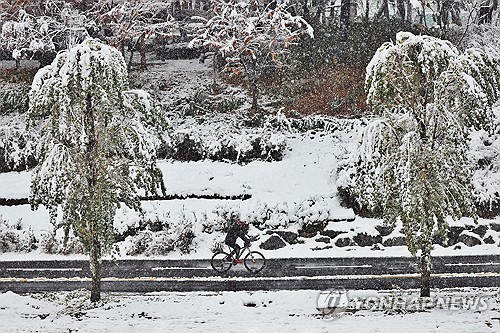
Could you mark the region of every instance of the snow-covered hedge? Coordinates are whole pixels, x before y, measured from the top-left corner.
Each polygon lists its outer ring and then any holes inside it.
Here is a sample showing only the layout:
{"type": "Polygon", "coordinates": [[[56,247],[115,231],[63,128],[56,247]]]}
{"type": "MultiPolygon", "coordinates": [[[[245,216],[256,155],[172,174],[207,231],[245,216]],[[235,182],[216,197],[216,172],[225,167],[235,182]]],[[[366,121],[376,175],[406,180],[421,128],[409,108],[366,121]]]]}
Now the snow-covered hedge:
{"type": "Polygon", "coordinates": [[[243,131],[239,133],[233,132],[220,132],[214,137],[198,131],[194,129],[187,129],[175,133],[175,141],[172,153],[172,158],[183,161],[195,161],[205,159],[220,161],[228,161],[240,163],[246,163],[258,159],[268,161],[282,160],[284,150],[286,147],[286,140],[284,136],[280,134],[268,132],[249,132],[243,131]]]}
{"type": "Polygon", "coordinates": [[[317,196],[298,202],[286,202],[271,204],[259,201],[253,209],[244,215],[247,220],[259,229],[267,229],[288,228],[291,224],[295,224],[300,228],[305,229],[312,225],[319,223],[325,223],[334,218],[335,214],[331,207],[336,206],[327,202],[332,199],[317,196]]]}
{"type": "Polygon", "coordinates": [[[29,252],[38,248],[37,241],[35,237],[31,228],[27,229],[27,230],[23,228],[22,220],[17,221],[15,224],[11,225],[5,220],[0,216],[0,253],[9,252],[29,252]]]}
{"type": "Polygon", "coordinates": [[[124,241],[125,254],[134,256],[139,255],[153,256],[158,255],[165,255],[172,251],[177,250],[182,253],[186,254],[191,252],[196,245],[194,241],[195,233],[193,229],[196,222],[196,216],[191,213],[186,213],[183,209],[175,222],[169,215],[160,217],[153,212],[141,216],[141,219],[133,225],[128,225],[127,230],[123,233],[117,235],[117,241],[124,241]]]}

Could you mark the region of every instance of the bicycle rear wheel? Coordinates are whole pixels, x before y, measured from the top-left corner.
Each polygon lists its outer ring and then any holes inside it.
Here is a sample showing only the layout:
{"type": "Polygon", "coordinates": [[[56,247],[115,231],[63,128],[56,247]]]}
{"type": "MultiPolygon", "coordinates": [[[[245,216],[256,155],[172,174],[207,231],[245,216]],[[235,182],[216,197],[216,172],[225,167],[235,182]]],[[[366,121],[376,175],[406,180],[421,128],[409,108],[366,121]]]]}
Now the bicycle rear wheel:
{"type": "Polygon", "coordinates": [[[251,251],[245,256],[244,260],[244,264],[247,269],[252,273],[256,273],[260,271],[264,268],[265,264],[265,258],[260,252],[256,251],[251,251]]]}
{"type": "Polygon", "coordinates": [[[226,272],[230,269],[232,265],[232,261],[231,257],[228,253],[222,252],[217,252],[212,256],[211,261],[211,265],[214,270],[220,273],[222,273],[226,272]]]}

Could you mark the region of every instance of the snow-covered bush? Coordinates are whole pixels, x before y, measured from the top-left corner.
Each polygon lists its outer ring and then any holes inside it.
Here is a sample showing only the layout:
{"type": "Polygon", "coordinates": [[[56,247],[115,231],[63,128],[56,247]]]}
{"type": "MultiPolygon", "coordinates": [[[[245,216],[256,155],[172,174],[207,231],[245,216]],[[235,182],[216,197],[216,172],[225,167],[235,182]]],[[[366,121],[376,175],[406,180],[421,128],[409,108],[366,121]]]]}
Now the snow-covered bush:
{"type": "Polygon", "coordinates": [[[84,254],[84,249],[82,244],[79,240],[72,232],[68,234],[66,238],[62,239],[57,236],[55,232],[46,232],[41,235],[40,248],[42,253],[53,254],[65,255],[74,254],[84,254]]]}
{"type": "Polygon", "coordinates": [[[181,131],[174,134],[173,147],[173,156],[171,156],[177,160],[184,161],[197,161],[203,159],[205,154],[204,155],[202,140],[198,134],[198,133],[190,131],[181,131]]]}
{"type": "Polygon", "coordinates": [[[26,169],[35,165],[36,161],[35,157],[36,153],[36,148],[35,146],[38,139],[39,133],[38,129],[33,131],[26,131],[26,114],[12,114],[12,115],[0,117],[0,172],[5,172],[14,170],[19,171],[26,169]]]}
{"type": "Polygon", "coordinates": [[[281,160],[286,146],[286,139],[284,135],[267,131],[238,131],[234,130],[227,132],[209,133],[204,132],[204,127],[183,129],[174,134],[172,158],[183,161],[197,161],[203,159],[208,159],[216,161],[228,161],[240,163],[246,163],[256,160],[261,160],[270,161],[281,160]]]}
{"type": "Polygon", "coordinates": [[[195,213],[191,211],[191,214],[186,214],[185,210],[183,209],[179,218],[179,223],[174,226],[173,234],[174,242],[175,246],[181,253],[186,254],[190,253],[193,249],[195,244],[193,242],[195,235],[193,228],[194,224],[198,222],[197,221],[195,213]]]}
{"type": "Polygon", "coordinates": [[[332,212],[330,208],[331,204],[328,203],[326,198],[319,196],[315,196],[306,199],[297,203],[284,202],[271,204],[259,201],[251,210],[244,215],[245,219],[259,229],[263,230],[267,228],[271,229],[288,228],[291,224],[295,224],[300,228],[306,229],[318,224],[324,225],[332,218],[332,212]]]}
{"type": "Polygon", "coordinates": [[[193,93],[193,94],[188,97],[182,98],[173,105],[174,110],[180,113],[183,117],[217,113],[230,113],[237,110],[244,104],[246,100],[245,95],[241,94],[238,90],[233,90],[229,89],[220,93],[214,95],[212,91],[208,91],[204,86],[193,93]]]}
{"type": "Polygon", "coordinates": [[[40,248],[42,253],[53,254],[57,253],[61,243],[56,237],[55,233],[53,232],[47,232],[49,233],[44,233],[41,235],[40,244],[40,248]]]}
{"type": "Polygon", "coordinates": [[[29,104],[28,94],[30,87],[26,85],[16,85],[9,87],[3,87],[0,91],[0,115],[3,115],[13,113],[25,113],[28,109],[28,102],[29,104]]]}
{"type": "Polygon", "coordinates": [[[471,161],[476,167],[472,180],[474,192],[473,194],[478,207],[478,213],[483,216],[494,216],[500,214],[500,104],[493,109],[494,117],[493,135],[483,130],[472,132],[470,146],[470,157],[471,161]]]}
{"type": "Polygon", "coordinates": [[[140,231],[140,232],[132,238],[126,252],[127,255],[138,255],[143,254],[147,256],[156,255],[165,255],[174,250],[174,241],[171,237],[171,234],[167,231],[153,232],[149,230],[140,231]]]}
{"type": "Polygon", "coordinates": [[[0,219],[0,253],[10,252],[14,252],[19,251],[20,245],[19,247],[20,241],[19,235],[15,230],[8,226],[6,222],[0,219]]]}
{"type": "Polygon", "coordinates": [[[207,221],[205,224],[204,229],[206,233],[219,232],[226,233],[231,225],[236,222],[236,221],[241,215],[239,210],[235,209],[235,207],[229,204],[218,204],[211,213],[215,214],[215,215],[212,221],[207,221]]]}
{"type": "Polygon", "coordinates": [[[366,119],[344,119],[320,115],[314,115],[303,117],[287,117],[283,112],[277,112],[276,114],[268,115],[261,119],[259,124],[268,130],[286,132],[284,133],[297,132],[301,133],[314,130],[318,131],[322,131],[330,133],[338,132],[353,133],[359,132],[366,123],[366,119]]]}
{"type": "Polygon", "coordinates": [[[306,228],[314,224],[323,223],[327,222],[330,218],[332,213],[330,206],[324,197],[315,196],[307,199],[298,204],[294,213],[292,217],[292,221],[298,223],[302,228],[306,228]]]}
{"type": "Polygon", "coordinates": [[[22,220],[18,220],[14,225],[9,225],[7,221],[0,216],[0,253],[11,252],[29,252],[38,248],[38,242],[35,237],[31,228],[26,231],[23,227],[22,220]]]}
{"type": "Polygon", "coordinates": [[[268,228],[285,228],[289,225],[291,218],[290,214],[292,214],[289,207],[287,202],[272,204],[267,204],[269,203],[259,201],[253,208],[251,211],[246,214],[246,219],[252,224],[256,227],[262,230],[268,228]]]}
{"type": "MultiPolygon", "coordinates": [[[[194,249],[195,243],[193,242],[195,235],[193,228],[194,224],[197,223],[195,214],[191,211],[188,215],[183,209],[175,221],[168,215],[161,217],[152,217],[157,213],[143,215],[137,226],[130,226],[125,233],[127,236],[125,249],[126,255],[144,255],[148,256],[165,255],[177,249],[182,253],[189,253],[194,249]]],[[[125,235],[120,235],[117,240],[123,240],[125,235]]]]}

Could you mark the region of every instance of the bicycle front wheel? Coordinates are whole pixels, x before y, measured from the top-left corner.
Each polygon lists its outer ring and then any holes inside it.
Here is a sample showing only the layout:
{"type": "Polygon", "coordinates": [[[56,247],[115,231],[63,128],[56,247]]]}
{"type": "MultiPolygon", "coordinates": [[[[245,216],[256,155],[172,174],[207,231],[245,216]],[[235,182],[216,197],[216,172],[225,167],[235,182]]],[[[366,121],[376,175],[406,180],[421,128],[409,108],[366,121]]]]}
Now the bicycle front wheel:
{"type": "Polygon", "coordinates": [[[265,258],[260,252],[254,251],[252,251],[246,255],[244,259],[244,264],[247,269],[248,270],[253,273],[256,273],[260,271],[264,268],[265,264],[265,258]]]}
{"type": "Polygon", "coordinates": [[[231,257],[228,253],[222,252],[216,252],[211,259],[211,265],[214,270],[220,273],[222,273],[226,272],[230,269],[232,265],[232,261],[231,257]]]}

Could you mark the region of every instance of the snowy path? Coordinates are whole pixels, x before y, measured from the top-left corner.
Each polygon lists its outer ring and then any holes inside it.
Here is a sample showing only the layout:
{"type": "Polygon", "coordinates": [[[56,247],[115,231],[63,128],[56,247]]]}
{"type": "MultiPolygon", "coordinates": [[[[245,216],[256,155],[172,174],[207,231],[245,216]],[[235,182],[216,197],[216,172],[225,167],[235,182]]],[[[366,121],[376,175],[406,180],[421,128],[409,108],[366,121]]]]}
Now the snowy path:
{"type": "MultiPolygon", "coordinates": [[[[211,268],[208,260],[120,260],[116,262],[105,261],[103,269],[103,290],[127,292],[252,290],[273,290],[322,289],[334,286],[355,289],[388,289],[396,287],[404,289],[416,288],[420,285],[418,265],[416,259],[405,257],[391,258],[316,258],[274,259],[268,260],[265,269],[257,275],[252,275],[241,266],[236,266],[226,275],[217,275],[211,268]]],[[[80,288],[88,288],[90,274],[87,261],[5,261],[0,264],[0,291],[30,292],[72,290],[80,288]]],[[[432,286],[437,287],[491,287],[498,286],[500,281],[500,255],[474,256],[438,257],[434,258],[432,286]]]]}

